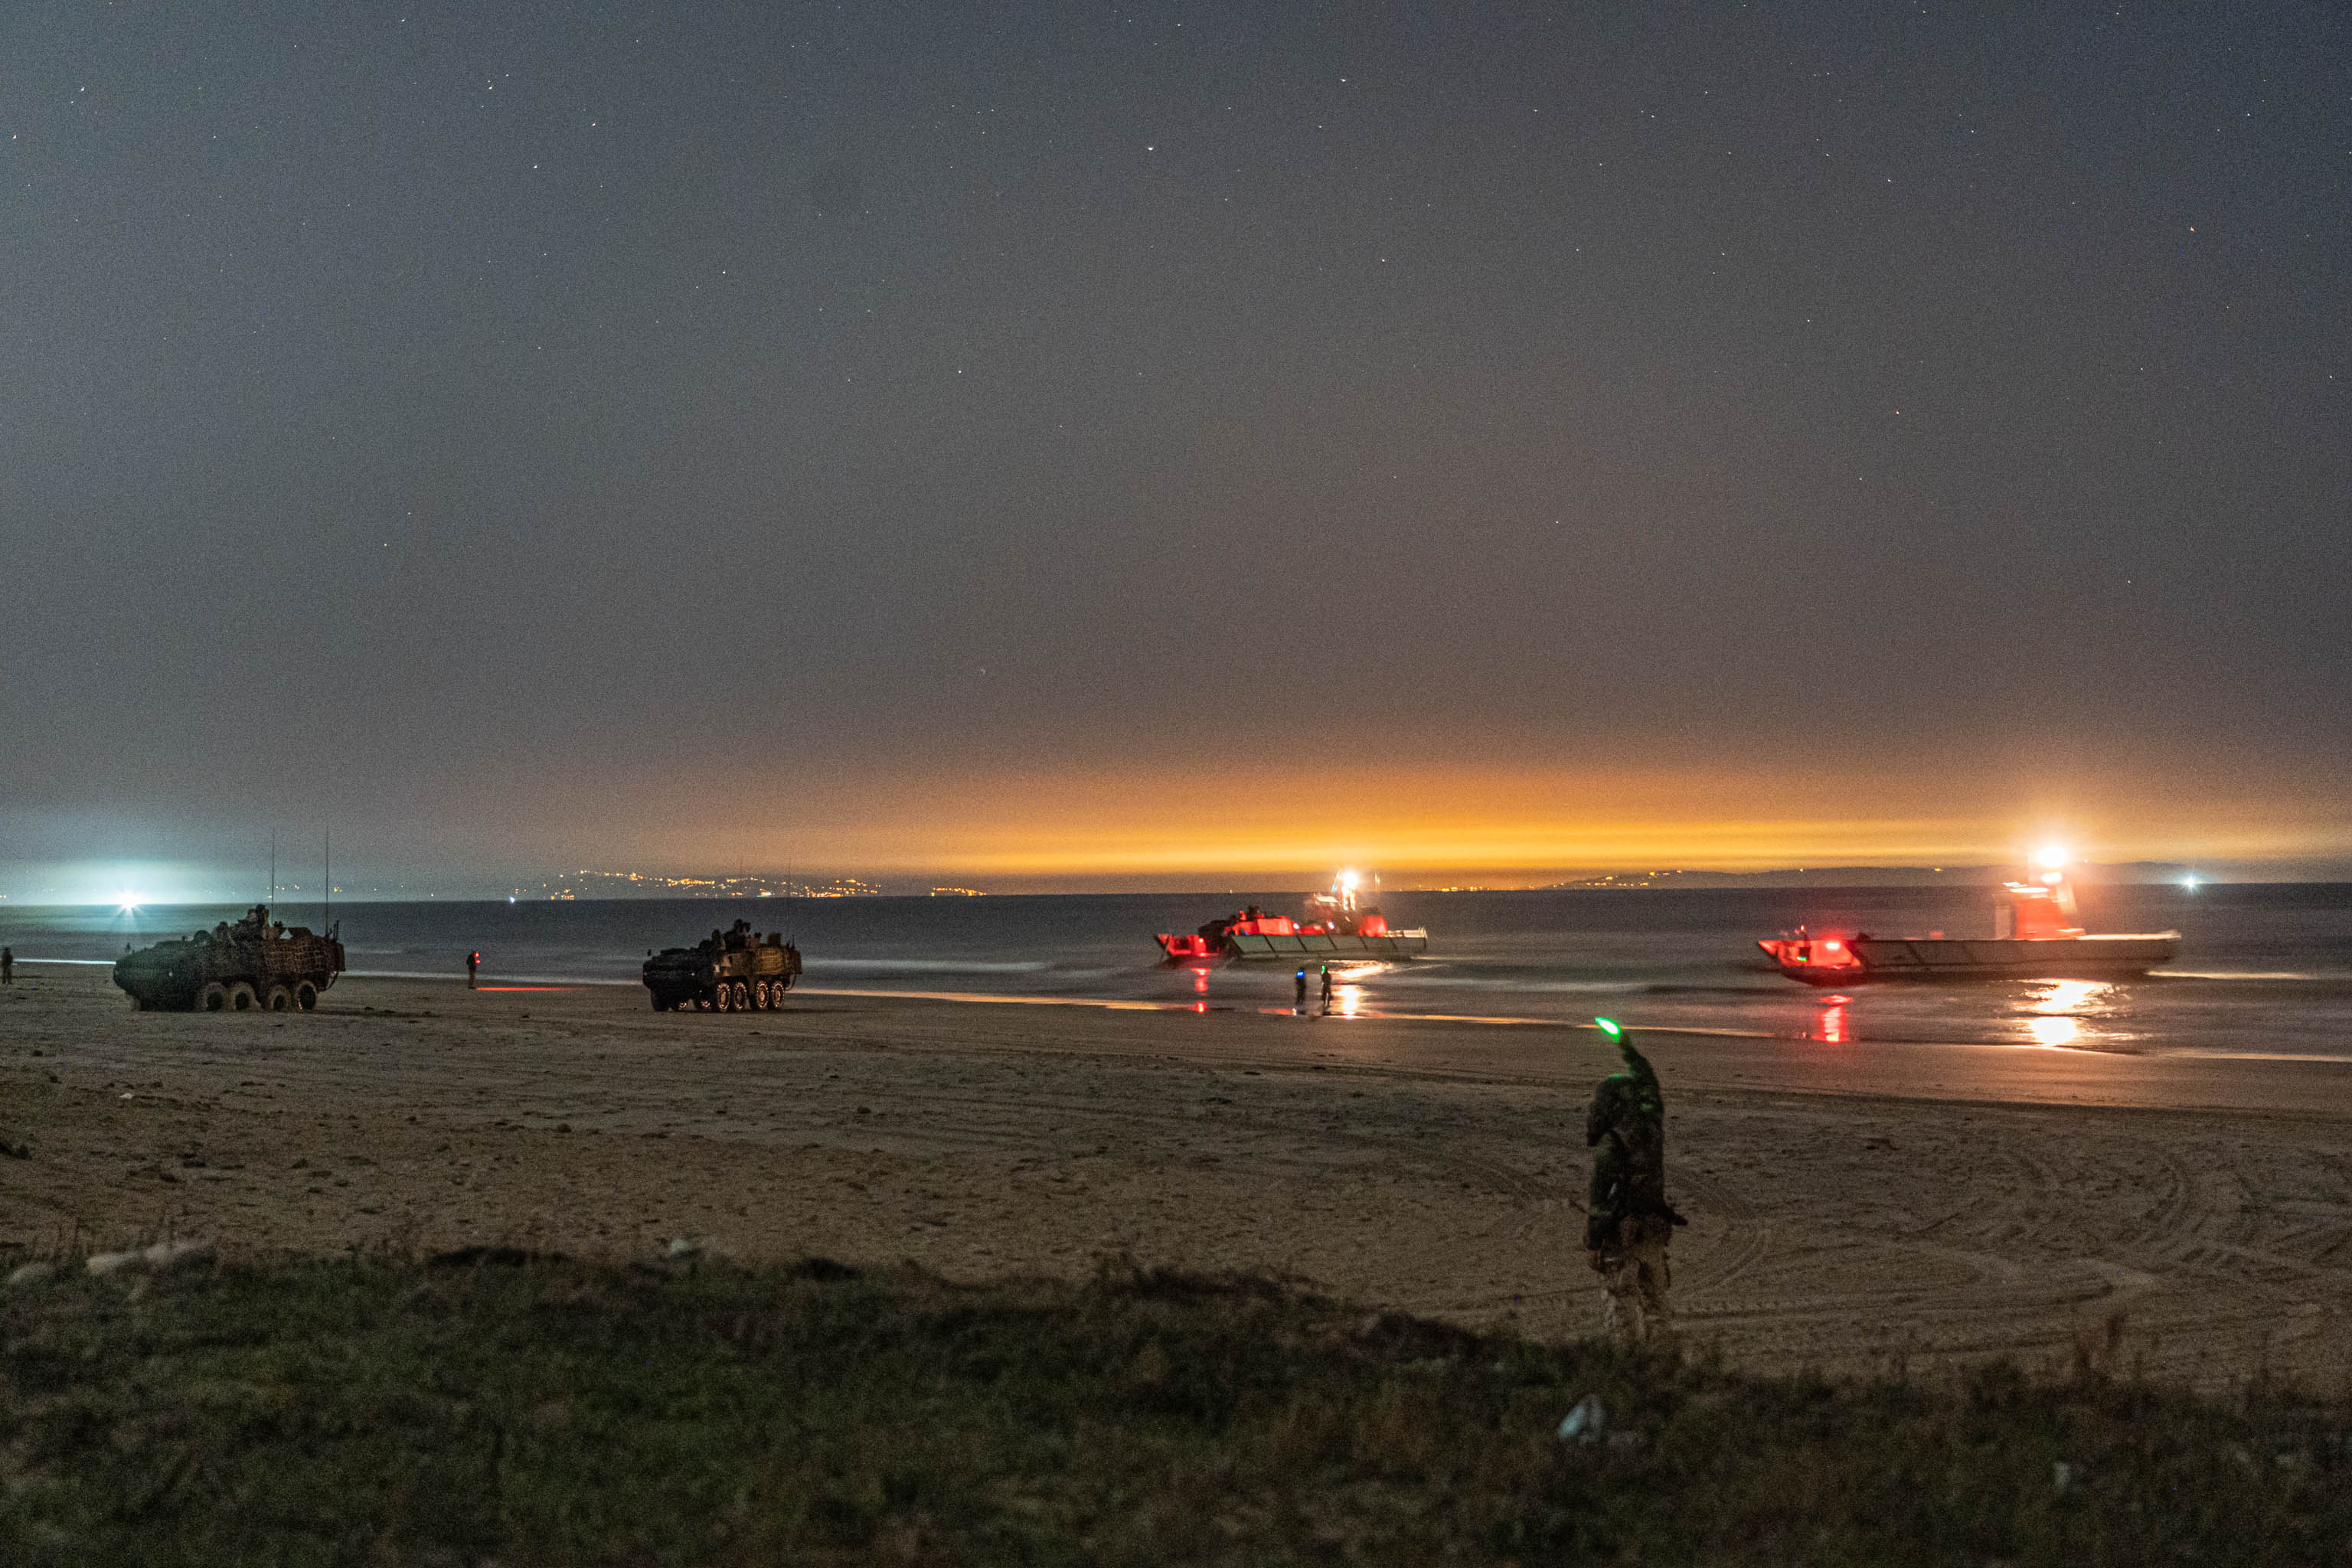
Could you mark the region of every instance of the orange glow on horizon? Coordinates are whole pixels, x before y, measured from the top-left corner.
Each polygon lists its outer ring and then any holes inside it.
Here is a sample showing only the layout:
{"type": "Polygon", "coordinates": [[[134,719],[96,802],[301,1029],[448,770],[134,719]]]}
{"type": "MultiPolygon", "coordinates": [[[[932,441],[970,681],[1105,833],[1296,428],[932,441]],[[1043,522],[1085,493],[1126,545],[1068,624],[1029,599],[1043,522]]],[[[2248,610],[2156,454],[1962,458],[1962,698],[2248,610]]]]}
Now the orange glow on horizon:
{"type": "MultiPolygon", "coordinates": [[[[1312,871],[1327,878],[1331,865],[1371,865],[1386,879],[1473,869],[1510,877],[1638,868],[1746,871],[1849,865],[2003,865],[2020,860],[2018,824],[1998,817],[1651,816],[1580,804],[1546,817],[1496,811],[1458,796],[1454,814],[1366,812],[1342,797],[1321,805],[1290,801],[1281,821],[1243,805],[1204,820],[1192,814],[1171,818],[1144,806],[1119,822],[1078,808],[1048,822],[961,824],[932,838],[932,856],[916,854],[907,835],[875,851],[977,875],[1312,871]]],[[[2226,835],[2155,822],[2124,826],[2093,842],[2101,860],[2250,858],[2342,850],[2352,839],[2238,827],[2226,835]]]]}
{"type": "Polygon", "coordinates": [[[552,815],[592,826],[600,850],[677,863],[830,867],[963,879],[1192,879],[1322,887],[1340,867],[1365,868],[1391,887],[1444,879],[1490,886],[1531,885],[1643,868],[1734,872],[1859,866],[2017,866],[2063,825],[2071,855],[2089,863],[2352,858],[2352,810],[2309,792],[2194,801],[2123,778],[2084,779],[2027,798],[2012,777],[1810,775],[1766,769],[1731,775],[1677,770],[1565,771],[1276,765],[1237,770],[1107,773],[978,768],[955,773],[863,772],[746,781],[728,791],[708,777],[572,775],[544,802],[552,815]],[[714,821],[709,799],[733,792],[751,809],[714,821]]]}

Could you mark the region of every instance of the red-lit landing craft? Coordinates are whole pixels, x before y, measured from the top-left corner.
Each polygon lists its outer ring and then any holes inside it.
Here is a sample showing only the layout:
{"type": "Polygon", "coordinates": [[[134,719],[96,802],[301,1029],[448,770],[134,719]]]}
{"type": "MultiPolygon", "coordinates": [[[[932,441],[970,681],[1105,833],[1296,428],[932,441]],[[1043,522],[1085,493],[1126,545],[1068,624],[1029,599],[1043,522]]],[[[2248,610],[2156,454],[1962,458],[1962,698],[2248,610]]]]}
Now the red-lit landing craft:
{"type": "Polygon", "coordinates": [[[2060,978],[2110,979],[2142,974],[2177,955],[2179,933],[2090,934],[2069,923],[2077,910],[2074,892],[2062,869],[2063,856],[2045,851],[2037,860],[2046,868],[2032,881],[2005,883],[1996,905],[1993,937],[1950,939],[1938,931],[1925,937],[1882,937],[1863,933],[1815,934],[1801,928],[1789,935],[1758,943],[1787,976],[1813,985],[1841,987],[1881,979],[1940,980],[2060,978]]]}
{"type": "Polygon", "coordinates": [[[1157,940],[1170,963],[1182,964],[1227,960],[1407,960],[1425,951],[1428,937],[1423,929],[1392,930],[1378,907],[1358,908],[1359,878],[1353,871],[1342,871],[1328,893],[1311,896],[1300,919],[1262,912],[1255,905],[1202,926],[1194,935],[1159,933],[1157,940]]]}

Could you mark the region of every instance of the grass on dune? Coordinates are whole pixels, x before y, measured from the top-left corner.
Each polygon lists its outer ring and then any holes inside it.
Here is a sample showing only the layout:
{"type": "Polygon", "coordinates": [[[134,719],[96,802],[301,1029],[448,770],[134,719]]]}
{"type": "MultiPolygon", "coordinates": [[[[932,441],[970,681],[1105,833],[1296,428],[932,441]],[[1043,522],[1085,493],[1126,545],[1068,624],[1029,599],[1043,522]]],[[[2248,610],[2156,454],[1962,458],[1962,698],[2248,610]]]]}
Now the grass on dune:
{"type": "Polygon", "coordinates": [[[1356,1563],[1360,1562],[2294,1563],[2352,1556],[2352,1422],[2343,1405],[2258,1391],[2226,1404],[2102,1379],[2042,1384],[2002,1366],[1938,1382],[1766,1379],[1601,1345],[1541,1346],[1342,1306],[1252,1279],[1202,1279],[1122,1268],[1084,1286],[1027,1281],[961,1287],[913,1272],[860,1273],[831,1265],[667,1271],[488,1255],[454,1263],[327,1261],[55,1279],[0,1294],[0,1563],[1356,1563]],[[1611,1440],[1585,1447],[1557,1436],[1562,1415],[1594,1392],[1610,1413],[1611,1440]]]}

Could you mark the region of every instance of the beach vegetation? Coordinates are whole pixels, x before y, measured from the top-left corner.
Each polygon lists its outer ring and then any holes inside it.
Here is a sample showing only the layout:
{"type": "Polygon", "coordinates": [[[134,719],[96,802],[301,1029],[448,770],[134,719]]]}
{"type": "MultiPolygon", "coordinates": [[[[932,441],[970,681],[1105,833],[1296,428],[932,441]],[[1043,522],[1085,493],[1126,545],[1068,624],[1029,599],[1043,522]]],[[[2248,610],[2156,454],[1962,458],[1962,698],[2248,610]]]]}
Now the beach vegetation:
{"type": "Polygon", "coordinates": [[[866,1271],[824,1261],[738,1268],[693,1255],[629,1267],[479,1247],[434,1259],[352,1258],[32,1273],[0,1295],[0,1561],[14,1564],[1098,1563],[2283,1563],[2339,1560],[2352,1546],[2352,1424],[2344,1400],[2257,1384],[2217,1401],[2075,1363],[2036,1374],[2008,1363],[1861,1381],[1740,1373],[1706,1357],[1531,1341],[1349,1306],[1257,1276],[1196,1277],[1116,1263],[1089,1282],[955,1283],[913,1269],[866,1271]],[[1561,1418],[1591,1395],[1608,1417],[1589,1441],[1562,1439],[1561,1418]]]}

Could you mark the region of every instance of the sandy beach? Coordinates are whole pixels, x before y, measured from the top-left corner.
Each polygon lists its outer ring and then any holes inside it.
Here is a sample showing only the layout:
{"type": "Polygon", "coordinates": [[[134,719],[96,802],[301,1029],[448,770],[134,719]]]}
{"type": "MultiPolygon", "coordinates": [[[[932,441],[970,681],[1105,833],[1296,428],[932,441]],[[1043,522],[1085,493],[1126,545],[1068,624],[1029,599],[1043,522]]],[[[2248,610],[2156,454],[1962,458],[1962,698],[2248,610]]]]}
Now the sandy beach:
{"type": "MultiPolygon", "coordinates": [[[[0,1257],[113,1246],[172,1232],[238,1254],[501,1244],[627,1258],[688,1237],[737,1258],[815,1254],[863,1264],[908,1260],[953,1278],[1087,1273],[1107,1255],[1196,1269],[1263,1268],[1360,1301],[1544,1337],[1595,1332],[1599,1304],[1581,1255],[1582,1100],[1612,1059],[1598,1034],[1530,1026],[796,993],[787,1012],[746,1016],[655,1015],[634,986],[467,991],[462,984],[345,978],[310,1016],[138,1014],[96,967],[23,965],[0,999],[0,1139],[26,1153],[0,1163],[0,1257]]],[[[2335,1063],[1961,1046],[1847,1047],[1661,1032],[1642,1037],[1670,1094],[1670,1189],[1691,1222],[1675,1242],[1676,1301],[1687,1337],[1748,1366],[1859,1372],[2000,1354],[2064,1360],[2083,1326],[2126,1313],[2122,1361],[2183,1382],[2221,1385],[2263,1369],[2336,1387],[2352,1369],[2352,1068],[2335,1063]]]]}

